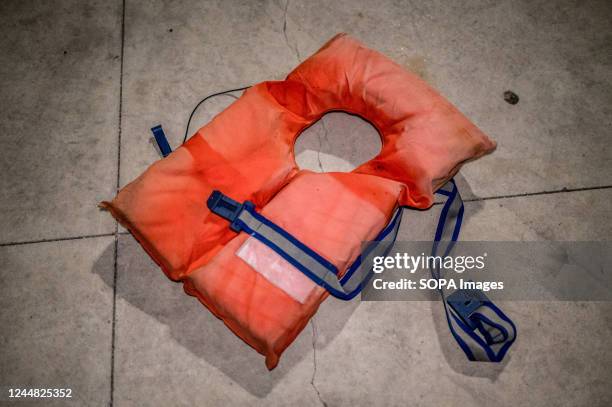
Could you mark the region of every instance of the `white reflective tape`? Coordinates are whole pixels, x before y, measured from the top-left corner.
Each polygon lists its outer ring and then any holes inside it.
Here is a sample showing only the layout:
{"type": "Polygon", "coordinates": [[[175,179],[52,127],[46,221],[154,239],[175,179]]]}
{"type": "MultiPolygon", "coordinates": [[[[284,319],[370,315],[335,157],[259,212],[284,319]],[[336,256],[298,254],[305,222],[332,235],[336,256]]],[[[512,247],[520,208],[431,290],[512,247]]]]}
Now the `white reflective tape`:
{"type": "Polygon", "coordinates": [[[310,294],[317,285],[309,278],[287,261],[267,246],[251,236],[243,243],[236,253],[236,255],[246,262],[251,268],[260,274],[271,283],[283,291],[295,300],[304,304],[310,294]]]}

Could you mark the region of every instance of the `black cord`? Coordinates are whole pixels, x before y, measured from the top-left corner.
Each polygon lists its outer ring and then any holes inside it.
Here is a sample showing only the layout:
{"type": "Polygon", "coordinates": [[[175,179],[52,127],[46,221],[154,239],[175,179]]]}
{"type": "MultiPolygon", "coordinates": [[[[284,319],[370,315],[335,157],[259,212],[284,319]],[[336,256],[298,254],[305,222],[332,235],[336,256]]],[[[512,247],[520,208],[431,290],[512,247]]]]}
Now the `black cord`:
{"type": "Polygon", "coordinates": [[[183,141],[183,145],[186,141],[189,133],[189,129],[191,121],[195,113],[201,104],[202,104],[210,98],[230,93],[238,91],[242,91],[248,89],[253,85],[249,85],[244,87],[228,90],[212,94],[207,96],[198,102],[192,111],[187,122],[187,124],[183,141]]]}

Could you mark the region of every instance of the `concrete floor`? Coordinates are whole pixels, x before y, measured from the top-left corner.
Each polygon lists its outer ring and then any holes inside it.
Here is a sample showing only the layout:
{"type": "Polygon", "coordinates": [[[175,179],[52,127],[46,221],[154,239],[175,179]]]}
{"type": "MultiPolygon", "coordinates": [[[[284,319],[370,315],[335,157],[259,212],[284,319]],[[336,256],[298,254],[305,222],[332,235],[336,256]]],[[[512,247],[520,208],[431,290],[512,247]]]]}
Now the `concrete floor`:
{"type": "MultiPolygon", "coordinates": [[[[180,142],[188,113],[202,96],[221,90],[282,77],[337,32],[346,31],[425,78],[500,144],[495,154],[466,166],[459,176],[469,215],[462,238],[476,240],[612,240],[612,150],[612,2],[530,1],[415,2],[347,0],[337,1],[91,1],[63,0],[54,2],[4,1],[0,4],[0,116],[3,120],[0,172],[0,386],[73,388],[73,405],[255,405],[612,406],[612,303],[516,302],[503,305],[519,326],[520,337],[503,365],[468,364],[448,334],[440,304],[427,302],[358,303],[329,300],[285,354],[278,368],[268,374],[261,357],[245,345],[177,285],[167,280],[130,236],[96,206],[158,159],[147,129],[161,121],[174,147],[180,142]],[[501,94],[510,88],[521,97],[517,106],[506,103],[501,94]]],[[[378,141],[374,130],[360,119],[337,113],[328,115],[304,134],[296,147],[301,165],[320,170],[347,170],[375,155],[378,141]]],[[[400,236],[406,239],[430,239],[439,205],[427,212],[407,212],[400,236]]],[[[221,96],[197,112],[194,130],[233,100],[221,96]]]]}

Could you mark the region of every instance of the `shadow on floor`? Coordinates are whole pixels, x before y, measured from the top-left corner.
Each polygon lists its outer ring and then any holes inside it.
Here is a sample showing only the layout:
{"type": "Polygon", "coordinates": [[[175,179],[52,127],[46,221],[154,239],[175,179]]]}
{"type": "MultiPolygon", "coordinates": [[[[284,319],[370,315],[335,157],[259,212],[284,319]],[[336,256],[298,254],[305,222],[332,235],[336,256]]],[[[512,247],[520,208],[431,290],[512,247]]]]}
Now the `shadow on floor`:
{"type": "MultiPolygon", "coordinates": [[[[134,239],[128,235],[123,235],[119,238],[117,285],[117,312],[115,352],[123,352],[120,358],[115,354],[115,377],[121,381],[121,371],[139,368],[136,360],[125,361],[133,351],[129,348],[146,345],[146,338],[126,338],[122,328],[130,323],[129,311],[125,312],[122,300],[167,326],[173,339],[192,354],[218,369],[250,393],[261,398],[265,397],[287,373],[305,358],[312,359],[313,339],[311,326],[307,325],[295,341],[284,353],[277,368],[270,372],[265,368],[264,358],[236,336],[194,298],[185,294],[180,283],[174,283],[166,278],[156,265],[152,262],[134,239]]],[[[323,348],[339,334],[358,305],[359,301],[353,301],[334,308],[333,312],[325,311],[317,313],[317,349],[323,348]]],[[[104,272],[105,266],[103,259],[113,255],[114,244],[110,244],[92,270],[109,286],[113,286],[112,276],[104,272]]],[[[163,377],[171,373],[161,370],[158,376],[163,377]]],[[[146,326],[141,330],[146,333],[146,326]]]]}
{"type": "MultiPolygon", "coordinates": [[[[474,362],[469,361],[453,338],[449,328],[445,314],[443,305],[440,301],[440,297],[431,292],[432,308],[432,316],[436,329],[439,344],[445,358],[451,368],[458,373],[469,376],[487,378],[494,383],[507,364],[510,358],[510,354],[507,355],[501,363],[474,362]]],[[[473,192],[468,182],[459,173],[455,177],[461,196],[465,199],[471,199],[478,198],[473,192]]],[[[482,210],[483,206],[483,201],[473,201],[465,206],[464,219],[464,224],[468,223],[470,218],[482,210]]]]}
{"type": "MultiPolygon", "coordinates": [[[[121,358],[116,356],[116,376],[121,381],[121,371],[133,368],[134,361],[123,362],[130,354],[129,346],[140,346],[146,338],[125,338],[121,329],[129,320],[129,314],[121,304],[122,300],[167,326],[173,339],[192,354],[218,369],[250,393],[258,397],[265,397],[287,373],[306,357],[311,357],[314,343],[312,329],[308,325],[284,354],[278,367],[269,373],[265,367],[263,358],[238,338],[195,299],[185,295],[180,284],[169,281],[130,235],[123,235],[119,238],[117,269],[117,300],[116,351],[124,352],[121,358]]],[[[454,343],[448,328],[442,307],[435,298],[431,298],[433,319],[438,333],[438,340],[444,356],[453,370],[469,376],[487,377],[494,382],[506,364],[489,364],[468,362],[458,346],[454,343]]],[[[317,348],[325,348],[341,331],[359,304],[358,299],[350,302],[337,301],[333,308],[324,306],[317,315],[317,348]]],[[[112,277],[105,273],[103,261],[99,260],[92,269],[108,286],[113,287],[112,277]]],[[[465,213],[465,223],[482,209],[482,202],[471,202],[465,213]]],[[[466,181],[458,175],[458,182],[463,188],[463,196],[473,196],[466,181]]],[[[113,254],[115,244],[111,244],[100,258],[113,254]]]]}

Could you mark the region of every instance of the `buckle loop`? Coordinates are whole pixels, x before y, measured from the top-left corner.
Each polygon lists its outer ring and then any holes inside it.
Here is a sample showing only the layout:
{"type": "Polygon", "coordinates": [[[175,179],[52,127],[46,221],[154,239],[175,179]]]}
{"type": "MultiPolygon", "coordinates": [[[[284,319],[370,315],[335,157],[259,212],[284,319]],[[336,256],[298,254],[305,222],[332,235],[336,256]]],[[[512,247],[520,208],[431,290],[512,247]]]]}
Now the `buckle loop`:
{"type": "Polygon", "coordinates": [[[236,232],[240,232],[243,228],[242,223],[239,218],[240,215],[243,210],[249,208],[254,208],[254,204],[249,201],[245,201],[244,203],[240,203],[228,197],[218,190],[213,190],[213,191],[207,200],[207,207],[214,213],[229,221],[230,223],[230,229],[236,232]]]}
{"type": "Polygon", "coordinates": [[[478,328],[475,322],[471,320],[470,316],[485,303],[490,303],[490,301],[482,290],[472,289],[462,289],[454,291],[446,300],[450,306],[466,325],[473,329],[478,328]]]}

